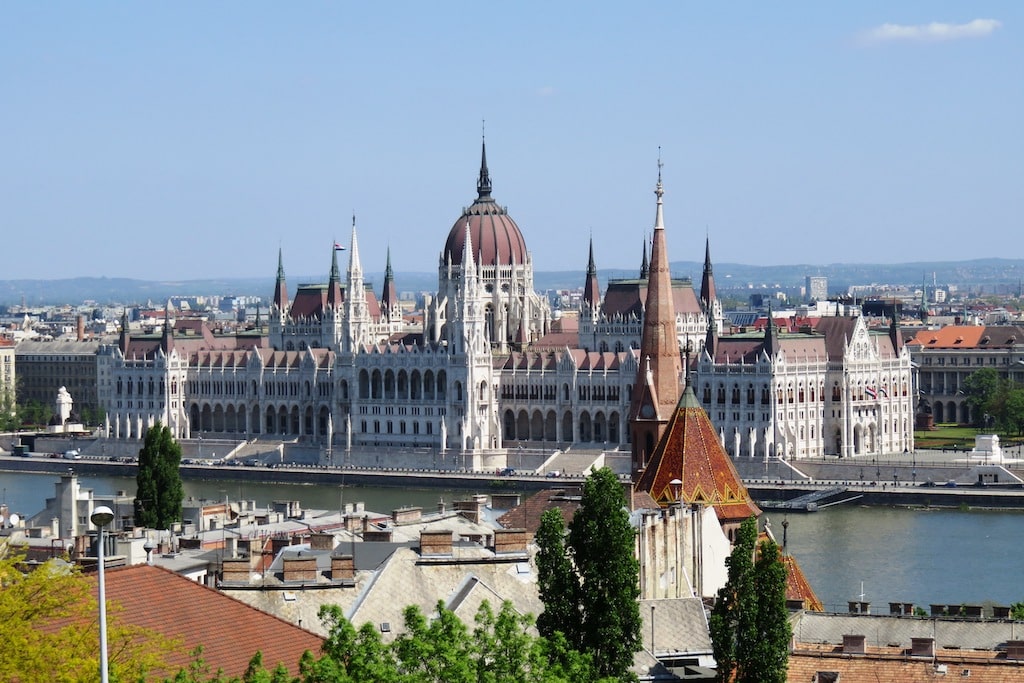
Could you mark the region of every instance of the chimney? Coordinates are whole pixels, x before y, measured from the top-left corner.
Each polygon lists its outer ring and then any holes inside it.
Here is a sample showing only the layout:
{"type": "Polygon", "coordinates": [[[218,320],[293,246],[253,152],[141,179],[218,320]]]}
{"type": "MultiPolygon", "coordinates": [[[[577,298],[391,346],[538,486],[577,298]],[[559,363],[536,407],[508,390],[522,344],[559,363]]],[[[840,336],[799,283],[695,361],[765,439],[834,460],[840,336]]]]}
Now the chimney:
{"type": "Polygon", "coordinates": [[[353,556],[349,555],[340,556],[331,555],[331,579],[336,582],[338,581],[353,580],[355,573],[353,556]]]}
{"type": "Polygon", "coordinates": [[[85,315],[79,314],[76,320],[76,339],[80,342],[84,341],[85,337],[85,315]]]}
{"type": "Polygon", "coordinates": [[[312,556],[305,557],[300,555],[292,558],[285,558],[283,561],[283,579],[285,582],[310,581],[316,581],[317,577],[317,569],[316,558],[312,556]]]}
{"type": "Polygon", "coordinates": [[[249,558],[235,558],[233,559],[224,559],[222,563],[222,581],[226,582],[241,583],[249,583],[251,566],[249,558]]]}
{"type": "Polygon", "coordinates": [[[843,635],[843,643],[842,650],[844,654],[865,654],[866,636],[858,634],[854,635],[848,634],[843,635]]]}
{"type": "Polygon", "coordinates": [[[291,544],[291,539],[287,536],[276,536],[271,539],[271,553],[275,556],[283,549],[291,544]]]}
{"type": "Polygon", "coordinates": [[[409,508],[403,508],[392,511],[392,519],[395,524],[406,524],[419,522],[422,518],[422,507],[411,507],[409,508]]]}
{"type": "Polygon", "coordinates": [[[494,551],[496,554],[505,553],[525,553],[527,546],[527,533],[525,529],[519,528],[515,529],[499,529],[494,531],[494,551]]]}
{"type": "Polygon", "coordinates": [[[1024,640],[1008,640],[1006,646],[1006,656],[1008,660],[1024,660],[1024,640]]]}
{"type": "Polygon", "coordinates": [[[935,656],[934,638],[920,637],[911,638],[911,656],[918,657],[926,657],[931,658],[935,656]]]}
{"type": "Polygon", "coordinates": [[[311,534],[310,539],[310,546],[312,550],[329,551],[334,548],[334,534],[320,532],[311,534]]]}
{"type": "Polygon", "coordinates": [[[420,549],[421,555],[452,555],[452,530],[423,530],[420,536],[420,549]]]}

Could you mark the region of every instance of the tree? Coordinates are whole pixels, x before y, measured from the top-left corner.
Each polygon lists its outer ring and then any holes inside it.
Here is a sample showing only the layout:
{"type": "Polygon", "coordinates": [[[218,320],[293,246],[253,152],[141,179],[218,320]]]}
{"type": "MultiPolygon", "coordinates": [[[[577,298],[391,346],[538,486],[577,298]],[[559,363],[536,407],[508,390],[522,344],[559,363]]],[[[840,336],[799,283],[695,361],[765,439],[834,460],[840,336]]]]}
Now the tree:
{"type": "Polygon", "coordinates": [[[139,454],[135,505],[135,525],[160,529],[169,528],[171,524],[181,518],[184,493],[180,475],[181,448],[172,435],[169,428],[157,422],[146,434],[143,447],[139,454]]]}
{"type": "Polygon", "coordinates": [[[1018,384],[1009,389],[1004,405],[1005,409],[1005,415],[1002,422],[1006,431],[1014,431],[1019,436],[1024,434],[1024,387],[1018,384]]]}
{"type": "MultiPolygon", "coordinates": [[[[59,681],[96,680],[99,667],[97,609],[92,582],[74,567],[59,560],[51,560],[26,573],[22,571],[23,555],[6,556],[7,544],[0,542],[0,644],[0,669],[3,679],[25,683],[59,681]]],[[[148,672],[164,667],[165,655],[178,644],[159,635],[137,627],[122,625],[118,619],[116,605],[111,605],[108,611],[108,635],[109,669],[112,680],[142,680],[148,672]]]]}
{"type": "Polygon", "coordinates": [[[592,656],[597,675],[605,677],[629,678],[634,653],[640,649],[639,564],[634,553],[634,532],[624,505],[623,490],[615,474],[607,467],[592,473],[585,482],[580,505],[570,525],[567,545],[561,550],[557,519],[550,515],[536,540],[539,546],[538,577],[547,616],[542,615],[545,633],[562,632],[570,646],[592,656]],[[572,568],[575,576],[568,576],[568,567],[572,568]]]}
{"type": "Polygon", "coordinates": [[[986,367],[978,370],[967,376],[960,387],[966,398],[966,402],[970,410],[972,422],[975,426],[984,426],[984,414],[995,414],[993,403],[1000,391],[1003,381],[995,368],[986,367]]]}
{"type": "Polygon", "coordinates": [[[756,564],[754,558],[757,536],[757,519],[751,516],[741,524],[733,550],[726,562],[728,573],[726,585],[719,591],[709,622],[718,680],[750,683],[786,681],[790,628],[785,604],[786,570],[779,556],[778,546],[772,541],[762,542],[756,564]]]}
{"type": "MultiPolygon", "coordinates": [[[[539,596],[545,609],[537,618],[537,632],[546,637],[551,637],[558,631],[568,638],[578,636],[577,626],[580,622],[580,586],[565,545],[566,529],[562,511],[556,507],[543,512],[535,539],[539,549],[535,559],[537,564],[539,596]]],[[[575,642],[572,646],[581,647],[583,643],[575,642]]]]}

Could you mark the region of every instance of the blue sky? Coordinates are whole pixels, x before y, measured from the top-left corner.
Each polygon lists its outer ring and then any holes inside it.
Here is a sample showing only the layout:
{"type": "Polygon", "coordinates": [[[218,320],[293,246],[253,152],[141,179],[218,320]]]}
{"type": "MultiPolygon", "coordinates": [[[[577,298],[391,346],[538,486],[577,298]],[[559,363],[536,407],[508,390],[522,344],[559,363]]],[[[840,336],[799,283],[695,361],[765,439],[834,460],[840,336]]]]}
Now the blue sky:
{"type": "Polygon", "coordinates": [[[584,269],[591,233],[599,268],[634,268],[653,220],[658,147],[664,163],[665,211],[671,260],[701,260],[707,233],[715,261],[770,265],[943,260],[1022,255],[1020,235],[1024,213],[1024,35],[1024,3],[1006,2],[570,3],[259,3],[3,3],[0,7],[0,211],[5,256],[0,279],[100,276],[164,279],[273,276],[280,245],[289,279],[326,278],[334,239],[347,244],[354,211],[365,271],[382,271],[387,247],[396,271],[433,271],[448,232],[475,194],[483,119],[495,197],[521,226],[537,270],[584,269]]]}

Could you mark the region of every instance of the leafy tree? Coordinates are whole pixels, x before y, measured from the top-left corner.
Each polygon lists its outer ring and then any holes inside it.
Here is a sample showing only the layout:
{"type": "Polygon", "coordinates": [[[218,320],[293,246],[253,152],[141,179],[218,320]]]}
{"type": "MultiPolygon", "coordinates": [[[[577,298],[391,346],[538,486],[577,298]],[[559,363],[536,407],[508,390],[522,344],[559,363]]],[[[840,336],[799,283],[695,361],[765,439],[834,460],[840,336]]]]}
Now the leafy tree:
{"type": "Polygon", "coordinates": [[[778,546],[772,540],[761,543],[758,559],[755,564],[754,552],[757,541],[757,523],[753,516],[741,523],[733,550],[726,562],[728,575],[726,584],[719,592],[709,622],[718,680],[742,683],[781,682],[786,681],[790,628],[785,603],[786,571],[779,556],[778,546]]]}
{"type": "Polygon", "coordinates": [[[1016,432],[1018,436],[1024,434],[1024,387],[1015,384],[1008,392],[1004,405],[1005,409],[1005,414],[1002,418],[1002,423],[1007,430],[1016,432]]]}
{"type": "Polygon", "coordinates": [[[786,569],[781,560],[778,545],[772,540],[761,541],[754,569],[757,603],[757,636],[755,644],[750,653],[748,680],[766,683],[786,683],[788,659],[791,630],[786,602],[786,569]]]}
{"type": "Polygon", "coordinates": [[[146,434],[143,447],[139,454],[135,503],[135,525],[153,528],[169,528],[171,524],[181,518],[184,493],[180,475],[181,448],[172,435],[169,428],[157,422],[146,434]]]}
{"type": "Polygon", "coordinates": [[[966,402],[969,407],[972,421],[975,426],[982,426],[985,413],[993,414],[992,403],[996,398],[1003,382],[997,370],[993,368],[986,367],[978,370],[967,376],[960,387],[966,397],[966,402]]]}
{"type": "Polygon", "coordinates": [[[300,683],[419,683],[425,681],[503,683],[571,683],[577,681],[598,681],[590,656],[571,649],[560,633],[551,638],[531,636],[532,617],[517,613],[510,602],[504,602],[496,614],[485,600],[475,616],[473,633],[439,601],[436,614],[429,621],[416,606],[409,606],[404,613],[404,632],[391,644],[385,644],[373,624],[366,623],[358,631],[345,619],[337,606],[324,606],[319,613],[329,631],[319,658],[307,652],[300,662],[300,683]]]}
{"type": "MultiPolygon", "coordinates": [[[[97,609],[92,582],[74,567],[59,560],[52,560],[27,573],[22,572],[23,555],[6,556],[7,544],[0,544],[0,648],[0,678],[22,683],[96,680],[99,667],[97,609]]],[[[163,668],[166,654],[178,644],[157,634],[120,623],[114,604],[108,610],[108,638],[109,668],[112,680],[135,680],[145,678],[147,672],[163,668]]]]}
{"type": "Polygon", "coordinates": [[[629,678],[634,653],[640,649],[639,566],[634,554],[634,532],[624,505],[623,490],[615,474],[607,467],[594,472],[585,482],[580,505],[569,528],[568,542],[563,550],[557,521],[553,515],[546,517],[537,541],[540,548],[538,578],[547,616],[542,615],[543,627],[538,626],[542,633],[562,632],[571,648],[591,654],[598,676],[629,678]],[[568,576],[569,567],[573,569],[575,576],[568,576]]]}
{"type": "MultiPolygon", "coordinates": [[[[563,633],[567,638],[579,636],[577,628],[581,618],[580,585],[565,545],[566,530],[562,510],[555,508],[543,512],[535,541],[539,547],[537,555],[539,597],[544,605],[544,611],[537,617],[537,629],[542,636],[551,637],[557,632],[563,633]]],[[[582,647],[582,642],[574,642],[573,646],[582,647]]]]}

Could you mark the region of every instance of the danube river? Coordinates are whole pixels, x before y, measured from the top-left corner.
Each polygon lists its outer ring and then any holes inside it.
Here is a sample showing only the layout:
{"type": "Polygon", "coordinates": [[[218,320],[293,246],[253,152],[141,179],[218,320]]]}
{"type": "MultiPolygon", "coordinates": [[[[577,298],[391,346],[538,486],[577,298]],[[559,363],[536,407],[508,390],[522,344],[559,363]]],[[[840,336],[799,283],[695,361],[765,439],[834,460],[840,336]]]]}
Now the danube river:
{"type": "MultiPolygon", "coordinates": [[[[845,611],[847,601],[860,599],[861,590],[875,613],[888,612],[888,602],[911,602],[927,610],[929,604],[1008,604],[1024,600],[1024,584],[1019,580],[1024,563],[1024,511],[915,510],[879,507],[836,506],[814,513],[788,514],[766,513],[778,541],[782,542],[784,519],[788,520],[788,552],[796,557],[813,587],[829,611],[845,611]]],[[[207,500],[246,499],[263,506],[274,500],[299,500],[305,508],[337,509],[341,502],[364,501],[368,510],[385,513],[402,506],[422,506],[425,511],[433,509],[441,498],[448,502],[468,494],[464,491],[267,484],[186,480],[185,495],[207,500]]],[[[55,475],[0,472],[1,493],[11,510],[31,515],[43,508],[45,497],[53,497],[55,475]]],[[[134,478],[79,476],[82,486],[103,493],[134,490],[134,478]]]]}

